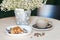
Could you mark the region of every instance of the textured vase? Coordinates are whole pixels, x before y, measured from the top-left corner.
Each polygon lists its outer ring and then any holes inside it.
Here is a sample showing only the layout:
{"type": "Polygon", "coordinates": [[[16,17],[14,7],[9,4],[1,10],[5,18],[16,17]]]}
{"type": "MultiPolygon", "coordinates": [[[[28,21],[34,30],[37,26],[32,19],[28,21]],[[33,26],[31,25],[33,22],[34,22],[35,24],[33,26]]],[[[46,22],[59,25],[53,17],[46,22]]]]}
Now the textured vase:
{"type": "Polygon", "coordinates": [[[28,25],[29,24],[29,20],[31,12],[31,10],[27,10],[21,9],[16,9],[14,10],[16,19],[16,24],[21,25],[28,25]]]}

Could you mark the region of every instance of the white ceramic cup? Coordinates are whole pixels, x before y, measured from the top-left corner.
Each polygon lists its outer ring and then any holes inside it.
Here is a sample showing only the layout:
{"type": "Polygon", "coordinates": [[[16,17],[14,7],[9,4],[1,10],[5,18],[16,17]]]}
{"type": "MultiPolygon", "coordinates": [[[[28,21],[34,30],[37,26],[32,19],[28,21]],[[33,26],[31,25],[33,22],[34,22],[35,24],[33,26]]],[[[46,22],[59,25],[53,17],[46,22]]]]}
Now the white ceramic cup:
{"type": "Polygon", "coordinates": [[[48,24],[50,22],[46,19],[38,19],[36,23],[37,26],[41,28],[45,28],[48,24]]]}

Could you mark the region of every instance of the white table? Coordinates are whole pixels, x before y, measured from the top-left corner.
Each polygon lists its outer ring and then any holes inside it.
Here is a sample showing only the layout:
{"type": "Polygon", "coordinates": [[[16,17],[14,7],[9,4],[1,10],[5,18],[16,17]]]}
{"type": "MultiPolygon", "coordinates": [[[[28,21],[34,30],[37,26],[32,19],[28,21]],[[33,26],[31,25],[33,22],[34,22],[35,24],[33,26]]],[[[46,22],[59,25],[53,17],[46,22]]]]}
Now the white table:
{"type": "MultiPolygon", "coordinates": [[[[55,19],[47,18],[48,20],[52,21],[53,26],[54,28],[53,29],[49,31],[43,31],[44,32],[45,32],[45,35],[41,37],[36,37],[35,38],[34,33],[40,32],[39,33],[43,32],[41,31],[35,31],[34,29],[30,35],[23,38],[12,38],[7,35],[5,31],[7,26],[15,25],[16,24],[15,17],[7,17],[9,18],[4,18],[0,19],[0,40],[60,40],[60,21],[55,19]],[[32,39],[31,37],[32,35],[32,39]]],[[[31,23],[33,23],[37,20],[35,19],[42,18],[44,17],[38,17],[34,16],[30,18],[31,23]]]]}

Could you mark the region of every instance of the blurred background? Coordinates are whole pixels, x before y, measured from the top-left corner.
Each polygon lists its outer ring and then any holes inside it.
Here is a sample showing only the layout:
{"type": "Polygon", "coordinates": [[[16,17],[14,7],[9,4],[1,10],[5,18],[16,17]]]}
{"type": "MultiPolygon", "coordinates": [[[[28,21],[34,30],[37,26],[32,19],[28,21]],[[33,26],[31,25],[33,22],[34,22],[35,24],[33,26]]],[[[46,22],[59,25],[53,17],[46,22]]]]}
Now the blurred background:
{"type": "MultiPolygon", "coordinates": [[[[44,17],[57,19],[60,20],[60,0],[48,0],[46,4],[47,5],[45,5],[41,8],[37,9],[37,8],[31,12],[31,16],[40,16],[44,17]]],[[[11,16],[15,16],[14,11],[13,10],[5,12],[0,10],[0,18],[11,17],[11,16]]],[[[0,4],[2,1],[3,0],[0,0],[0,4]]]]}

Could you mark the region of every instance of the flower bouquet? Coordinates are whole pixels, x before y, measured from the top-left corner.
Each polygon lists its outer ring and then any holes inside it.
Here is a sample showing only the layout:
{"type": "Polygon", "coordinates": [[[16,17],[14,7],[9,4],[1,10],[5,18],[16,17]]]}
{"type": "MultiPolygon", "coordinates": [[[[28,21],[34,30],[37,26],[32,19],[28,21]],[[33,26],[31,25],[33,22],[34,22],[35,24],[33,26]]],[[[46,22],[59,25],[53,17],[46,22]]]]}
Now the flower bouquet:
{"type": "Polygon", "coordinates": [[[27,23],[28,21],[30,16],[31,10],[34,10],[35,8],[39,8],[43,6],[45,3],[46,5],[46,1],[48,0],[3,0],[1,4],[0,5],[0,9],[4,11],[7,11],[14,10],[17,21],[17,24],[29,24],[27,23]]]}
{"type": "Polygon", "coordinates": [[[33,9],[41,7],[45,4],[46,4],[46,1],[48,0],[3,0],[1,4],[0,5],[1,10],[9,10],[7,11],[11,10],[15,10],[17,8],[29,10],[33,10],[33,9]]]}

